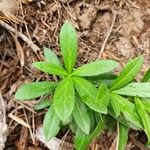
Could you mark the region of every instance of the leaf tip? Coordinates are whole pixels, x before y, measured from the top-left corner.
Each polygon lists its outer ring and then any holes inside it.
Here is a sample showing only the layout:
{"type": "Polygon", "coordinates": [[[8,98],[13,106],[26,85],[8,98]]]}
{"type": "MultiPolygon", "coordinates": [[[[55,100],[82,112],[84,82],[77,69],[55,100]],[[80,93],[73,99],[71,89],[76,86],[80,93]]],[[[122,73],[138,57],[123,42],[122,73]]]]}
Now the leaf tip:
{"type": "Polygon", "coordinates": [[[17,100],[21,99],[19,97],[19,94],[17,93],[19,93],[17,89],[17,92],[15,94],[15,99],[17,100]]]}
{"type": "Polygon", "coordinates": [[[22,87],[20,87],[16,92],[14,97],[16,101],[17,100],[23,100],[24,98],[22,96],[22,87]]]}
{"type": "Polygon", "coordinates": [[[33,62],[32,65],[34,67],[38,69],[39,69],[39,63],[41,62],[33,62]]]}

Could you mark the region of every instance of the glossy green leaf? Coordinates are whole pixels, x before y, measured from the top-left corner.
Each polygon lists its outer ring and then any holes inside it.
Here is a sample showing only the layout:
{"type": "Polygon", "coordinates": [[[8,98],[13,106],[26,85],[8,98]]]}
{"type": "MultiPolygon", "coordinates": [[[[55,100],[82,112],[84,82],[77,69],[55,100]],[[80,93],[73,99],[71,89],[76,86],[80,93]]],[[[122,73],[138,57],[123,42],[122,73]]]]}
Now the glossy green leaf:
{"type": "Polygon", "coordinates": [[[60,44],[62,55],[64,60],[65,68],[69,71],[67,72],[71,73],[74,67],[76,61],[77,55],[77,37],[76,32],[73,26],[67,21],[66,21],[62,27],[61,29],[60,36],[60,44]]]}
{"type": "MultiPolygon", "coordinates": [[[[108,111],[110,116],[112,116],[115,120],[118,119],[116,120],[126,126],[135,130],[141,130],[142,129],[142,125],[139,126],[138,124],[138,126],[134,123],[132,122],[128,119],[122,114],[121,114],[116,118],[115,114],[113,113],[115,112],[113,112],[111,107],[109,107],[108,111]]],[[[107,127],[112,126],[109,124],[110,120],[109,120],[108,119],[108,123],[107,127]]]]}
{"type": "Polygon", "coordinates": [[[77,124],[76,124],[75,120],[72,120],[69,124],[70,130],[71,128],[72,133],[76,133],[76,132],[78,128],[77,124]]]}
{"type": "Polygon", "coordinates": [[[86,80],[79,77],[74,77],[73,80],[74,78],[75,87],[82,101],[87,104],[90,108],[98,112],[101,112],[100,105],[98,102],[97,103],[95,98],[97,94],[97,89],[94,87],[95,86],[86,80]]]}
{"type": "Polygon", "coordinates": [[[142,99],[141,101],[144,106],[149,113],[150,113],[150,99],[142,99]]]}
{"type": "Polygon", "coordinates": [[[131,128],[135,130],[140,130],[144,128],[141,126],[140,127],[135,125],[136,124],[134,124],[123,115],[120,115],[117,119],[117,121],[124,125],[125,126],[129,128],[131,128]]]}
{"type": "Polygon", "coordinates": [[[127,120],[128,120],[137,126],[137,127],[142,128],[142,125],[139,117],[135,107],[133,103],[132,103],[128,100],[119,95],[115,94],[116,93],[111,93],[112,100],[113,98],[114,100],[114,104],[116,99],[116,101],[118,105],[118,106],[116,104],[116,107],[119,107],[122,109],[120,110],[123,114],[127,120]]]}
{"type": "Polygon", "coordinates": [[[120,88],[126,85],[133,80],[141,68],[143,63],[143,57],[141,56],[138,57],[128,63],[125,67],[121,72],[117,78],[116,78],[112,84],[111,89],[111,90],[115,90],[120,88]]]}
{"type": "Polygon", "coordinates": [[[39,103],[34,106],[35,111],[36,110],[40,110],[45,108],[51,105],[51,100],[49,99],[45,99],[43,100],[39,103]]]}
{"type": "Polygon", "coordinates": [[[52,64],[55,64],[57,66],[62,67],[62,65],[56,54],[50,49],[48,48],[44,48],[44,56],[46,61],[52,64]]]}
{"type": "Polygon", "coordinates": [[[117,142],[117,146],[116,150],[125,150],[126,144],[127,144],[128,136],[129,128],[125,126],[120,123],[117,124],[118,135],[117,142]]]}
{"type": "Polygon", "coordinates": [[[130,96],[134,96],[135,98],[135,96],[139,97],[148,98],[150,97],[150,83],[131,83],[126,86],[120,89],[113,91],[116,93],[121,95],[130,96]]]}
{"type": "Polygon", "coordinates": [[[88,135],[81,131],[83,130],[79,129],[76,131],[75,142],[74,141],[75,145],[75,148],[78,150],[87,150],[88,145],[90,144],[92,140],[96,138],[102,133],[104,128],[105,128],[105,121],[101,121],[101,119],[96,126],[93,131],[91,131],[90,135],[88,135]]]}
{"type": "Polygon", "coordinates": [[[113,80],[117,78],[117,75],[115,75],[109,72],[109,73],[102,74],[95,76],[88,76],[84,78],[90,81],[94,81],[105,80],[113,80]]]}
{"type": "Polygon", "coordinates": [[[146,82],[149,81],[150,77],[150,67],[147,72],[145,74],[142,80],[142,82],[146,82]]]}
{"type": "Polygon", "coordinates": [[[76,100],[75,105],[75,107],[73,113],[73,118],[74,118],[76,123],[81,130],[86,134],[89,134],[90,128],[90,118],[86,107],[85,104],[83,104],[80,100],[76,100]]]}
{"type": "Polygon", "coordinates": [[[43,124],[43,128],[44,134],[47,140],[51,140],[50,139],[58,134],[59,130],[60,119],[59,118],[55,112],[53,107],[50,107],[45,115],[43,124]]]}
{"type": "Polygon", "coordinates": [[[131,110],[125,110],[123,113],[125,117],[128,122],[131,122],[130,124],[131,125],[131,123],[134,124],[135,126],[135,128],[142,129],[143,127],[140,119],[136,111],[134,109],[133,113],[131,110]]]}
{"type": "Polygon", "coordinates": [[[79,127],[77,131],[76,130],[75,140],[74,138],[75,149],[78,150],[87,150],[88,145],[90,144],[90,140],[89,135],[85,134],[79,127]]]}
{"type": "Polygon", "coordinates": [[[91,141],[99,136],[100,136],[100,135],[103,131],[103,130],[105,127],[105,121],[104,120],[102,121],[100,120],[96,126],[96,127],[92,133],[91,132],[90,137],[91,141]]]}
{"type": "Polygon", "coordinates": [[[96,97],[96,100],[95,100],[98,104],[99,102],[99,108],[101,111],[101,113],[107,114],[107,107],[109,103],[109,92],[106,85],[104,84],[100,84],[96,97]]]}
{"type": "Polygon", "coordinates": [[[73,84],[73,80],[69,77],[65,79],[60,82],[57,87],[54,94],[54,98],[53,102],[54,108],[56,112],[60,119],[64,122],[66,122],[71,115],[73,111],[74,107],[75,97],[75,93],[73,84]]]}
{"type": "Polygon", "coordinates": [[[138,115],[136,109],[135,111],[135,107],[133,110],[127,109],[124,110],[123,113],[126,119],[127,120],[133,124],[134,124],[136,128],[138,128],[142,129],[143,127],[140,119],[138,115]]]}
{"type": "Polygon", "coordinates": [[[17,91],[15,95],[15,98],[19,100],[27,100],[39,97],[49,93],[55,89],[56,85],[57,84],[53,82],[43,81],[41,82],[34,82],[25,84],[20,87],[17,91]]]}
{"type": "Polygon", "coordinates": [[[73,77],[73,78],[75,85],[76,88],[81,98],[82,97],[87,97],[94,98],[95,97],[97,93],[97,89],[95,88],[93,84],[86,80],[82,78],[78,77],[73,77]]]}
{"type": "Polygon", "coordinates": [[[68,74],[66,70],[65,70],[61,67],[51,63],[47,62],[37,62],[33,63],[33,66],[42,71],[46,73],[56,75],[63,76],[67,76],[68,74]]]}
{"type": "Polygon", "coordinates": [[[72,74],[74,76],[94,76],[106,73],[111,71],[118,66],[118,63],[112,60],[98,60],[93,62],[92,62],[88,64],[83,65],[75,70],[72,74]]]}
{"type": "Polygon", "coordinates": [[[102,74],[95,76],[91,76],[83,78],[85,79],[91,82],[91,83],[95,84],[96,88],[97,87],[101,84],[104,84],[110,87],[112,83],[114,80],[114,78],[115,80],[117,76],[110,73],[105,73],[107,74],[102,74]]]}
{"type": "Polygon", "coordinates": [[[150,141],[150,117],[147,111],[139,98],[135,98],[135,105],[138,113],[142,121],[144,128],[145,131],[148,138],[149,143],[150,141]]]}
{"type": "MultiPolygon", "coordinates": [[[[96,112],[88,107],[87,107],[88,113],[90,118],[90,131],[93,131],[94,128],[95,128],[95,125],[97,122],[96,122],[97,120],[96,120],[97,118],[99,119],[97,116],[101,113],[96,112]],[[95,114],[97,114],[95,115],[95,114]],[[96,115],[97,115],[97,116],[96,115]],[[96,117],[95,116],[96,116],[96,117]],[[97,117],[97,118],[96,117],[97,117]],[[96,118],[96,119],[95,118],[96,118]]],[[[99,120],[98,121],[99,121],[99,120]]]]}
{"type": "Polygon", "coordinates": [[[110,102],[112,107],[115,114],[116,119],[120,114],[123,108],[122,107],[122,102],[121,104],[120,99],[117,98],[116,95],[115,95],[111,93],[111,97],[110,102]]]}

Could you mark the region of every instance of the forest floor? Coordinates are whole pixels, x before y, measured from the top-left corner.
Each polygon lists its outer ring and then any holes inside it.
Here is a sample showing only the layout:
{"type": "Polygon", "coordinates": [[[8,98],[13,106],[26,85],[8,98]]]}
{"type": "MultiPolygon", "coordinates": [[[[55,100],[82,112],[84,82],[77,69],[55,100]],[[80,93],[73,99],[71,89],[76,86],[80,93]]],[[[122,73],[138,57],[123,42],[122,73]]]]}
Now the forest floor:
{"type": "MultiPolygon", "coordinates": [[[[43,47],[47,47],[53,49],[60,57],[59,40],[59,32],[61,27],[65,20],[67,20],[73,24],[77,30],[79,43],[78,66],[96,59],[112,59],[118,61],[120,64],[119,72],[128,60],[142,54],[144,57],[144,64],[140,74],[138,76],[137,80],[140,79],[143,74],[150,66],[150,0],[24,0],[17,2],[18,6],[14,5],[13,0],[2,0],[0,3],[0,55],[0,99],[4,101],[4,105],[6,112],[6,119],[7,127],[2,132],[3,140],[0,136],[0,143],[2,139],[7,150],[42,150],[47,149],[35,136],[38,128],[42,125],[43,116],[46,111],[34,111],[32,106],[38,102],[34,100],[29,102],[19,102],[14,100],[14,95],[18,87],[23,84],[33,81],[43,80],[47,79],[47,75],[44,74],[32,67],[31,63],[43,59],[43,47]],[[6,143],[4,140],[6,137],[6,143]]],[[[94,140],[90,146],[90,150],[114,150],[116,131],[109,132],[105,131],[99,139],[94,140]]],[[[127,150],[147,150],[144,146],[146,139],[144,132],[131,131],[126,149],[127,150]]],[[[65,149],[72,149],[72,136],[69,132],[64,132],[57,138],[65,140],[67,144],[63,147],[70,146],[65,149]]],[[[2,117],[0,107],[0,120],[2,117]]],[[[5,123],[5,119],[3,116],[3,120],[5,123]]]]}

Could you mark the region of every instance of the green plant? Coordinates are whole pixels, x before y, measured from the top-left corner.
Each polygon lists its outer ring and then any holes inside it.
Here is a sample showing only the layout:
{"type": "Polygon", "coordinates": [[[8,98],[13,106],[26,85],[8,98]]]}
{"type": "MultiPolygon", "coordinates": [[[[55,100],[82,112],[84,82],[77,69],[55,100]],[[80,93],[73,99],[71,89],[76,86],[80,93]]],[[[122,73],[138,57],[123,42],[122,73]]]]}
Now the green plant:
{"type": "Polygon", "coordinates": [[[56,55],[52,50],[45,48],[44,50],[45,62],[37,62],[33,63],[33,66],[46,73],[58,76],[59,81],[57,82],[45,81],[35,82],[23,85],[16,93],[15,97],[19,100],[30,100],[45,95],[52,94],[52,100],[47,98],[39,104],[35,106],[35,109],[41,109],[49,107],[44,119],[43,128],[46,139],[48,140],[57,135],[62,126],[64,125],[69,127],[75,135],[75,148],[79,150],[84,150],[92,140],[100,135],[104,128],[108,128],[110,123],[110,119],[117,124],[118,137],[117,146],[117,150],[124,150],[127,140],[129,128],[144,130],[150,140],[149,122],[150,102],[149,100],[150,96],[150,83],[146,83],[149,79],[149,71],[145,76],[142,83],[138,83],[132,82],[142,66],[143,60],[141,56],[136,58],[128,63],[118,76],[112,74],[111,71],[118,66],[118,63],[112,60],[98,60],[77,68],[74,68],[77,57],[77,36],[75,30],[67,20],[61,28],[60,37],[60,43],[61,51],[63,58],[64,66],[60,61],[56,55]]]}

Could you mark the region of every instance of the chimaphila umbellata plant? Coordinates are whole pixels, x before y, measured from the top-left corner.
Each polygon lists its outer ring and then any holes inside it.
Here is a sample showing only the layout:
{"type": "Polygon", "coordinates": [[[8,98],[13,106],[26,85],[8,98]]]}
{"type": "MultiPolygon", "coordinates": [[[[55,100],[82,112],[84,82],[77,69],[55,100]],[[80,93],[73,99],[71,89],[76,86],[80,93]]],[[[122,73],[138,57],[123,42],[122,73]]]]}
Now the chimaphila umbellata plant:
{"type": "Polygon", "coordinates": [[[58,134],[60,129],[64,125],[69,127],[75,135],[74,142],[75,148],[79,150],[84,150],[92,140],[100,135],[104,128],[110,127],[110,119],[117,124],[118,137],[117,144],[117,149],[121,150],[125,149],[129,129],[131,128],[139,130],[144,130],[147,135],[149,143],[150,137],[150,120],[149,115],[150,109],[150,83],[147,82],[150,76],[149,70],[143,79],[144,82],[140,83],[132,82],[141,68],[143,62],[143,58],[141,55],[128,63],[118,76],[112,74],[111,71],[117,67],[118,63],[112,60],[98,60],[81,66],[75,69],[75,64],[77,57],[77,36],[74,28],[67,20],[61,28],[60,37],[60,46],[64,64],[62,64],[56,55],[52,50],[45,48],[44,50],[45,62],[34,62],[33,66],[46,73],[58,76],[60,80],[58,82],[44,81],[29,83],[24,85],[17,91],[15,96],[17,100],[27,100],[34,99],[41,96],[51,94],[53,99],[45,99],[34,108],[41,109],[48,107],[48,110],[44,118],[43,128],[46,139],[49,140],[58,134]]]}

